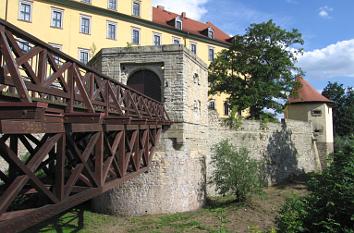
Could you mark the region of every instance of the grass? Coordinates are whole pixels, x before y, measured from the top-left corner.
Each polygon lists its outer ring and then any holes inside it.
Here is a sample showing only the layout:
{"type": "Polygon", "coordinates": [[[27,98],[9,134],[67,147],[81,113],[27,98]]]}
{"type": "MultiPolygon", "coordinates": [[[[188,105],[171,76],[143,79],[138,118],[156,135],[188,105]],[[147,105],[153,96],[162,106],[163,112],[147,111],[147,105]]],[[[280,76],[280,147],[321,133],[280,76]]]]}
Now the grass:
{"type": "Polygon", "coordinates": [[[36,232],[49,233],[72,233],[76,232],[85,233],[166,233],[232,233],[236,232],[257,233],[265,231],[270,231],[274,226],[274,220],[278,210],[287,197],[294,195],[302,195],[307,192],[304,186],[300,185],[289,185],[291,186],[274,187],[266,189],[264,195],[260,196],[254,196],[249,202],[242,204],[234,203],[232,197],[215,198],[208,201],[203,209],[191,212],[166,215],[161,215],[134,217],[122,217],[105,215],[91,212],[87,204],[71,210],[36,227],[25,232],[28,233],[36,232]]]}

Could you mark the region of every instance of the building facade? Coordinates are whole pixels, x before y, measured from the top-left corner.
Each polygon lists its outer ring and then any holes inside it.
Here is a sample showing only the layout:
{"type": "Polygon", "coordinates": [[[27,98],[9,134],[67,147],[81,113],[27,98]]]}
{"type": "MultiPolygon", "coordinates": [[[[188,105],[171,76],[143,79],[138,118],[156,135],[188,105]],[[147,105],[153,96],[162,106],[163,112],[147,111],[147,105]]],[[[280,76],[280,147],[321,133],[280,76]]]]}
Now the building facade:
{"type": "Polygon", "coordinates": [[[321,159],[322,167],[326,166],[326,159],[328,155],[334,151],[333,120],[332,108],[333,102],[323,96],[318,92],[305,80],[301,77],[296,78],[301,84],[296,97],[290,98],[286,107],[285,112],[285,117],[288,119],[300,121],[308,122],[312,123],[313,128],[313,132],[321,159]]]}
{"type": "MultiPolygon", "coordinates": [[[[213,61],[217,53],[229,46],[231,37],[210,22],[204,23],[189,18],[186,13],[176,14],[165,10],[163,6],[152,7],[152,0],[23,0],[1,0],[0,5],[0,17],[46,42],[84,63],[88,62],[95,54],[103,48],[120,47],[180,44],[189,49],[194,54],[208,64],[213,61]]],[[[225,102],[226,96],[221,94],[210,98],[210,108],[215,107],[221,116],[228,116],[228,106],[225,102]]],[[[20,46],[25,50],[29,50],[30,46],[24,44],[20,46]]]]}

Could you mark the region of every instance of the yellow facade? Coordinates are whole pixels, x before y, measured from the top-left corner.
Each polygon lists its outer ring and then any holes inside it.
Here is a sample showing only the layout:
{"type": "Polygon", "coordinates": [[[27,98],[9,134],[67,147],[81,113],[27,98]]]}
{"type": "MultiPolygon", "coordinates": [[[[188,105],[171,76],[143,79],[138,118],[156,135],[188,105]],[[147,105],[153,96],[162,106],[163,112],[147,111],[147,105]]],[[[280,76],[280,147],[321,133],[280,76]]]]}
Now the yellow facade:
{"type": "MultiPolygon", "coordinates": [[[[90,51],[89,57],[93,57],[102,48],[131,46],[132,40],[132,30],[137,29],[140,33],[140,41],[139,46],[154,45],[154,34],[159,34],[161,38],[161,44],[172,44],[174,38],[178,38],[183,45],[190,49],[192,44],[197,44],[197,49],[196,55],[209,65],[208,55],[209,48],[213,48],[215,55],[223,49],[227,48],[228,44],[215,41],[210,39],[206,39],[180,32],[176,29],[167,29],[152,22],[152,0],[117,0],[117,10],[112,10],[108,9],[108,0],[91,0],[91,4],[83,3],[79,0],[72,1],[68,0],[0,0],[0,17],[46,42],[57,46],[64,52],[75,58],[80,59],[79,53],[82,49],[90,51]],[[31,5],[31,17],[30,21],[26,21],[20,20],[20,4],[22,1],[31,5]],[[62,12],[62,24],[61,28],[56,28],[52,26],[52,16],[54,10],[62,12]],[[90,32],[86,34],[80,32],[81,20],[81,16],[90,18],[90,32]],[[116,27],[116,39],[107,39],[107,23],[113,23],[116,27]],[[140,5],[140,17],[133,16],[133,3],[137,1],[140,5]]],[[[224,116],[224,107],[225,95],[219,95],[214,98],[217,102],[217,110],[221,116],[224,116]]]]}

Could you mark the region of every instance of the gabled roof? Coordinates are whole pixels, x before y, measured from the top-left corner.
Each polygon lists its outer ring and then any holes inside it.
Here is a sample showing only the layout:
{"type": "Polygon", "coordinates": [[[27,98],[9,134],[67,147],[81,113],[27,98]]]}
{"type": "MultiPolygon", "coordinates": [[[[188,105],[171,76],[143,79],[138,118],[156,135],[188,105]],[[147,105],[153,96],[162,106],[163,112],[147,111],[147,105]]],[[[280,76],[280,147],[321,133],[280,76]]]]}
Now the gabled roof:
{"type": "Polygon", "coordinates": [[[232,38],[220,29],[210,22],[204,23],[186,17],[185,12],[180,15],[179,15],[175,13],[167,11],[161,6],[156,6],[158,7],[153,7],[153,22],[161,25],[166,26],[173,28],[175,27],[169,23],[178,17],[178,16],[182,19],[183,25],[182,31],[192,34],[205,37],[206,38],[208,38],[207,33],[202,33],[205,32],[208,28],[212,28],[214,32],[214,40],[228,43],[231,39],[232,38]]]}
{"type": "Polygon", "coordinates": [[[297,96],[293,98],[289,98],[288,101],[289,104],[304,103],[316,102],[319,103],[332,103],[332,101],[322,95],[310,85],[311,84],[302,77],[298,77],[296,81],[300,82],[301,86],[298,91],[297,96]]]}

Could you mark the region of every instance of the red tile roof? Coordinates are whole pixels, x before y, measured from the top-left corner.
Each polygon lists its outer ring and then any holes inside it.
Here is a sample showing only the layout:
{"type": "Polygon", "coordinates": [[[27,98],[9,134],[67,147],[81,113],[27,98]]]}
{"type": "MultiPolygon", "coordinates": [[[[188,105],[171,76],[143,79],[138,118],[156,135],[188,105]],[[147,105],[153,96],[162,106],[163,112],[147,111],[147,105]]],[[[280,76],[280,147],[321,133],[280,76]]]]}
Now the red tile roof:
{"type": "Polygon", "coordinates": [[[298,91],[298,93],[296,97],[294,98],[289,98],[288,102],[289,104],[302,103],[311,102],[315,102],[332,103],[332,101],[322,95],[310,85],[310,83],[306,81],[303,77],[298,77],[297,80],[298,81],[300,82],[301,86],[298,91]]]}
{"type": "Polygon", "coordinates": [[[189,18],[185,16],[185,12],[180,15],[165,10],[164,7],[159,6],[157,7],[153,7],[153,22],[154,22],[161,25],[173,28],[176,28],[172,25],[168,23],[175,19],[176,19],[177,15],[181,17],[183,23],[183,27],[182,31],[192,34],[205,37],[206,38],[208,38],[207,34],[203,34],[209,27],[213,29],[214,33],[214,40],[220,41],[226,43],[232,38],[224,32],[213,24],[209,22],[205,23],[200,22],[189,18]]]}

